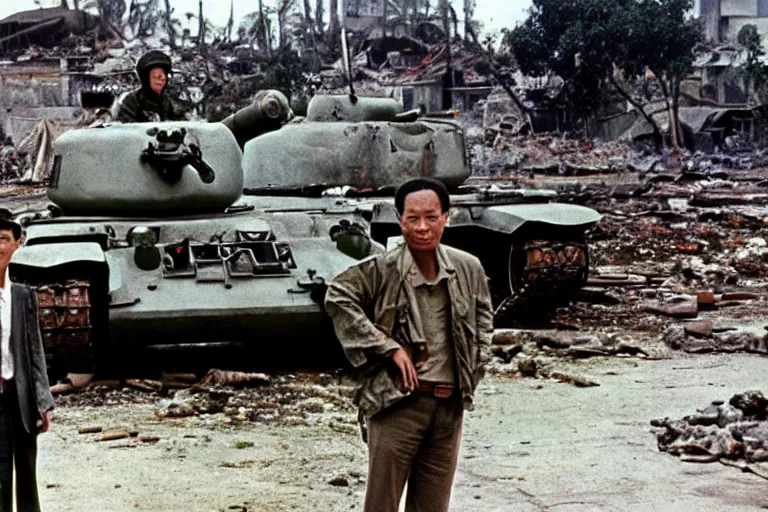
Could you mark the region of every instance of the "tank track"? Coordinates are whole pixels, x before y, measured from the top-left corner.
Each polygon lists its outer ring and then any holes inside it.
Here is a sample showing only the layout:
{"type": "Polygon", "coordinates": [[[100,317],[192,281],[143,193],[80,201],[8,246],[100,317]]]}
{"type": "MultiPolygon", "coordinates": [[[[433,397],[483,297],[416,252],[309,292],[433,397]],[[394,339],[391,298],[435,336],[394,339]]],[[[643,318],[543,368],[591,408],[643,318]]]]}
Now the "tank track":
{"type": "Polygon", "coordinates": [[[64,284],[58,283],[40,285],[33,287],[37,295],[39,323],[49,372],[58,375],[69,373],[92,373],[95,366],[92,339],[91,307],[90,294],[90,282],[82,280],[68,280],[64,284]]]}
{"type": "Polygon", "coordinates": [[[500,320],[508,319],[513,313],[522,311],[539,313],[543,315],[553,312],[556,308],[567,304],[584,284],[588,275],[589,268],[588,249],[586,242],[571,240],[527,240],[524,244],[513,246],[510,256],[510,289],[515,291],[502,301],[496,309],[493,316],[500,320]]]}

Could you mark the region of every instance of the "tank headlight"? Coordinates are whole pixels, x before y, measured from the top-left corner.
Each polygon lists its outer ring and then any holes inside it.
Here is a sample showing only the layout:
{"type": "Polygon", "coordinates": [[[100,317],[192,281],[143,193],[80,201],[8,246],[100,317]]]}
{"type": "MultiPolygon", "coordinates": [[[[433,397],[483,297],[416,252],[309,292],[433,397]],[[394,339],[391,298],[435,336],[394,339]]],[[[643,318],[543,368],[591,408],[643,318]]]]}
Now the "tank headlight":
{"type": "Polygon", "coordinates": [[[132,229],[128,236],[129,242],[134,248],[134,261],[137,267],[147,271],[156,269],[160,266],[161,260],[161,255],[159,249],[155,246],[156,238],[154,231],[147,227],[143,226],[139,226],[132,229]]]}
{"type": "Polygon", "coordinates": [[[131,246],[136,247],[144,247],[142,248],[154,247],[156,241],[155,238],[155,233],[147,227],[143,226],[139,226],[132,229],[129,235],[129,242],[131,246]]]}

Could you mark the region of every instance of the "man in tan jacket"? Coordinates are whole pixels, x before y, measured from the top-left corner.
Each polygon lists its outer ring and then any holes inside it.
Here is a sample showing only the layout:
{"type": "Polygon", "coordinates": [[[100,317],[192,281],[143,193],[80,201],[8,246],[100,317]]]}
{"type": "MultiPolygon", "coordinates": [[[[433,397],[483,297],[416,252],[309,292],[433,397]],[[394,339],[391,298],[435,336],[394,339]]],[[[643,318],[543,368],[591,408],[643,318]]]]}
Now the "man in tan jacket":
{"type": "Polygon", "coordinates": [[[457,462],[464,410],[473,409],[473,393],[489,357],[493,316],[487,278],[479,260],[470,254],[439,244],[448,219],[449,195],[444,183],[428,178],[419,178],[405,183],[396,192],[395,203],[405,244],[387,252],[362,261],[334,278],[329,285],[325,303],[346,356],[362,377],[356,397],[369,449],[369,467],[365,503],[365,512],[396,512],[407,480],[406,511],[447,511],[457,462]]]}

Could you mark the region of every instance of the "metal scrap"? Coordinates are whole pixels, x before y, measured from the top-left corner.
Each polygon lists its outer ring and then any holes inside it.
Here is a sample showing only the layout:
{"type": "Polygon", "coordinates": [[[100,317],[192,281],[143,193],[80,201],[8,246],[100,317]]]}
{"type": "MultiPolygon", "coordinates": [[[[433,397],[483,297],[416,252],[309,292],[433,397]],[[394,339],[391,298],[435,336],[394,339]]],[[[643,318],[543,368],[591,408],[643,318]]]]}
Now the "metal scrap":
{"type": "Polygon", "coordinates": [[[734,395],[727,403],[716,401],[692,415],[687,416],[679,420],[661,419],[651,421],[652,431],[656,436],[659,450],[679,456],[681,460],[692,462],[711,462],[719,460],[767,478],[765,466],[768,459],[768,401],[761,392],[754,390],[734,395]]]}

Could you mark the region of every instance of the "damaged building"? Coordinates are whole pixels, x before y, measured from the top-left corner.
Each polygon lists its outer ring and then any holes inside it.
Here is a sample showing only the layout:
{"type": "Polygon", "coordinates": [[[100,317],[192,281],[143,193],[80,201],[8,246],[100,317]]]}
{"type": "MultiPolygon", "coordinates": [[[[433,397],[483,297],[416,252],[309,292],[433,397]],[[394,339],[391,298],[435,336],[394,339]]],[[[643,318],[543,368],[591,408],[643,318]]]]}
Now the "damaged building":
{"type": "Polygon", "coordinates": [[[763,36],[763,44],[765,45],[768,32],[768,0],[699,0],[699,16],[702,20],[705,32],[705,39],[717,43],[735,41],[738,33],[745,25],[757,25],[758,32],[763,36]]]}

